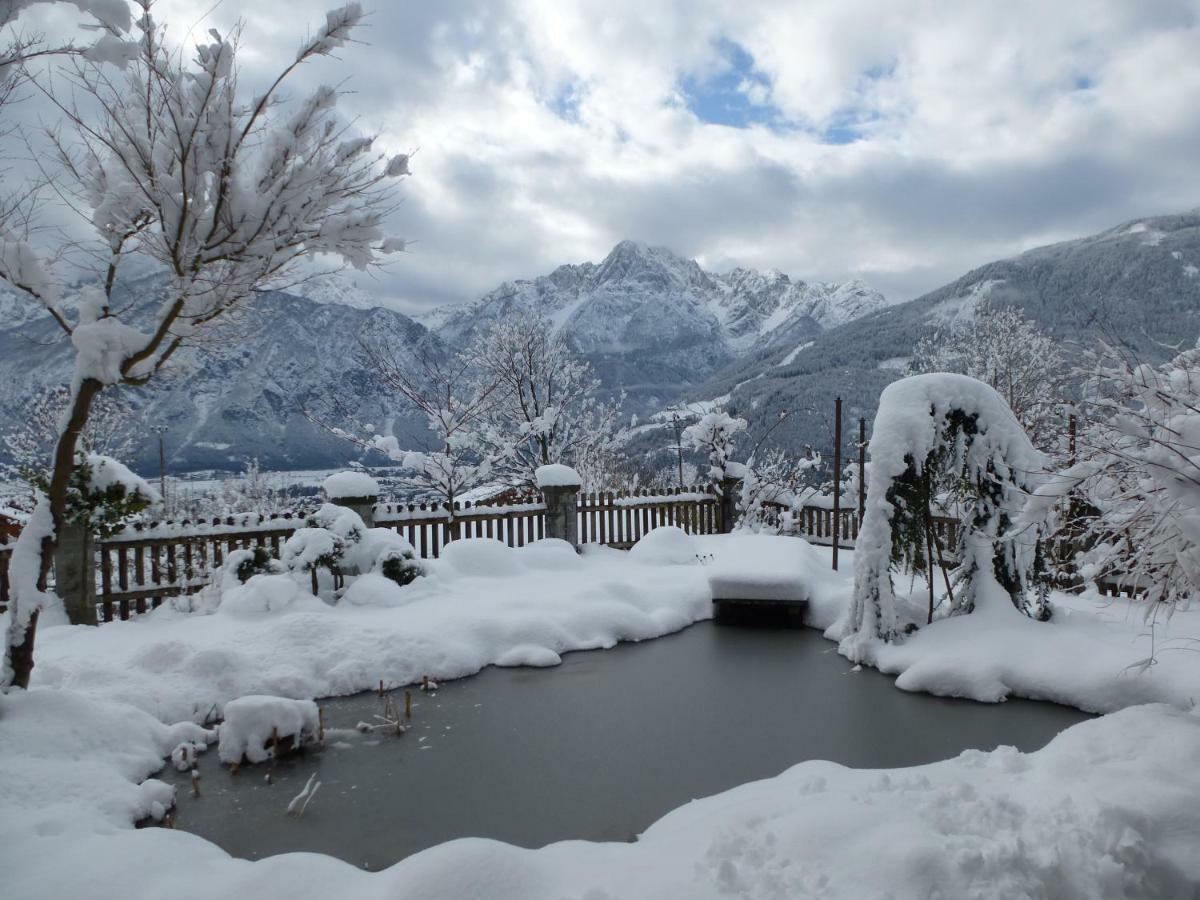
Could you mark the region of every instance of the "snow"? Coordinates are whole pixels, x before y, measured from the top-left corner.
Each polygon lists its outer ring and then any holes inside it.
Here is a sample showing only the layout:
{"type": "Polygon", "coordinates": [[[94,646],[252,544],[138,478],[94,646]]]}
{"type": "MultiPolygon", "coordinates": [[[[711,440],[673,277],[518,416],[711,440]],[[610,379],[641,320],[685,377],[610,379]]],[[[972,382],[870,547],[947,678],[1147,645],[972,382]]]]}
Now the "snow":
{"type": "Polygon", "coordinates": [[[540,541],[523,548],[509,548],[495,540],[471,539],[450,543],[440,559],[422,561],[428,574],[403,587],[387,588],[360,575],[337,604],[328,604],[303,591],[308,575],[255,575],[246,585],[226,590],[215,614],[187,613],[169,604],[134,620],[97,627],[67,626],[39,628],[38,660],[32,683],[125,701],[169,720],[189,718],[249,693],[308,698],[348,694],[376,687],[381,679],[388,685],[411,684],[426,674],[440,681],[471,675],[519,647],[538,647],[559,654],[570,650],[608,648],[621,641],[659,637],[711,616],[711,595],[702,566],[630,565],[625,552],[591,546],[578,556],[560,541],[540,541]]]}
{"type": "Polygon", "coordinates": [[[695,565],[698,561],[699,548],[695,538],[676,526],[662,526],[651,530],[641,538],[629,552],[630,558],[643,563],[665,565],[695,565]]]}
{"type": "Polygon", "coordinates": [[[0,746],[8,776],[0,787],[0,861],[10,897],[387,896],[537,900],[541,898],[689,897],[968,898],[1017,897],[1189,897],[1200,877],[1194,838],[1200,830],[1200,716],[1159,705],[1137,707],[1068,729],[1040,751],[1026,754],[1008,746],[902,770],[857,770],[822,761],[804,761],[779,775],[688,804],[664,816],[631,843],[567,841],[531,851],[476,837],[439,845],[374,874],[317,853],[294,853],[251,862],[235,859],[199,837],[171,829],[132,829],[128,823],[165,806],[172,789],[156,781],[136,783],[157,768],[179,734],[137,710],[64,692],[36,690],[0,698],[0,746]]]}
{"type": "Polygon", "coordinates": [[[224,720],[219,727],[219,758],[225,764],[238,764],[245,760],[251,763],[263,762],[271,757],[273,748],[268,746],[274,738],[292,738],[297,745],[316,738],[319,727],[319,713],[316,702],[263,695],[247,695],[225,703],[224,720]]]}
{"type": "Polygon", "coordinates": [[[323,489],[329,500],[347,498],[376,498],[381,493],[377,480],[364,472],[354,471],[343,471],[331,475],[323,481],[323,489]]]}
{"type": "Polygon", "coordinates": [[[571,467],[561,464],[540,465],[536,470],[535,475],[536,483],[539,488],[556,487],[577,487],[582,484],[582,480],[577,471],[571,467]]]}
{"type": "MultiPolygon", "coordinates": [[[[567,650],[655,637],[707,616],[720,584],[807,598],[806,624],[825,629],[849,604],[855,553],[845,552],[842,572],[830,571],[827,552],[796,538],[744,534],[694,537],[663,527],[630,554],[589,546],[581,556],[558,540],[515,549],[483,540],[455,542],[422,579],[394,592],[411,599],[398,606],[347,603],[259,616],[184,615],[167,606],[138,620],[96,627],[62,626],[43,629],[33,690],[0,696],[0,864],[7,896],[251,896],[270,896],[607,897],[1188,897],[1199,882],[1200,713],[1161,705],[1122,706],[1164,699],[1186,708],[1200,687],[1200,653],[1168,652],[1200,634],[1200,609],[1179,609],[1169,622],[1154,624],[1159,663],[1140,672],[1130,668],[1151,646],[1138,604],[1054,593],[1055,617],[1038,623],[998,603],[924,627],[901,644],[876,646],[870,663],[897,674],[899,688],[995,701],[1009,695],[1043,697],[1113,714],[1068,729],[1042,750],[1024,755],[1009,746],[903,770],[854,770],[823,761],[805,761],[778,776],[688,804],[668,814],[632,843],[562,842],[533,851],[473,837],[440,845],[375,874],[318,854],[290,854],[252,862],[234,859],[199,837],[168,829],[131,829],[132,821],[167,810],[172,789],[148,777],[183,743],[212,743],[213,733],[191,724],[168,726],[159,721],[203,717],[213,704],[224,708],[221,757],[264,743],[272,728],[313,728],[311,697],[469,674],[486,664],[553,666],[567,650]],[[669,562],[687,548],[690,565],[669,562]]],[[[901,619],[917,619],[925,587],[918,579],[896,598],[901,619]]]]}
{"type": "Polygon", "coordinates": [[[814,345],[815,341],[807,341],[797,346],[784,357],[776,366],[781,367],[792,364],[796,359],[800,353],[814,345]]]}

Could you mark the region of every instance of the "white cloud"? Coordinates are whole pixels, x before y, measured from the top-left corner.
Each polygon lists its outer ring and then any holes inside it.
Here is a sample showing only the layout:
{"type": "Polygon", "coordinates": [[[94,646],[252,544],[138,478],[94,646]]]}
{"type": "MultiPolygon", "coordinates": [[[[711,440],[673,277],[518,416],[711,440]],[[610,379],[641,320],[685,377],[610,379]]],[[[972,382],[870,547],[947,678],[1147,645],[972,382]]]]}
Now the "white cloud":
{"type": "MultiPolygon", "coordinates": [[[[1200,4],[1194,0],[932,4],[889,0],[874,2],[575,2],[453,0],[381,5],[358,46],[304,74],[310,82],[349,77],[346,107],[395,150],[419,147],[394,229],[417,243],[375,282],[375,290],[410,307],[475,296],[507,278],[533,276],[564,262],[599,258],[619,239],[629,237],[666,245],[715,265],[773,266],[803,278],[840,279],[858,274],[895,296],[914,296],[997,256],[1133,218],[1200,204],[1193,161],[1200,142],[1200,4]],[[700,122],[679,93],[683,79],[701,80],[727,64],[718,48],[721,41],[743,47],[764,79],[744,85],[749,102],[776,106],[789,125],[740,129],[700,122]],[[821,134],[848,126],[861,137],[850,144],[823,144],[821,134]]],[[[293,52],[306,23],[317,23],[325,5],[307,0],[260,0],[244,14],[247,79],[293,52]]],[[[208,6],[163,0],[158,15],[190,26],[208,6]]],[[[238,9],[219,6],[202,25],[227,26],[238,9]]]]}

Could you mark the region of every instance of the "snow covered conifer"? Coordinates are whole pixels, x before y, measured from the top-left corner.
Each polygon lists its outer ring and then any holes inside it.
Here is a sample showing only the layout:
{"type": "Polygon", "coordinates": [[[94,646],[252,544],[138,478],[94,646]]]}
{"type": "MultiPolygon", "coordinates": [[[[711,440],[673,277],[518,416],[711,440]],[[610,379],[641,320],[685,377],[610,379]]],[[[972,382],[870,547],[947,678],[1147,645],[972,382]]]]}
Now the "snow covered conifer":
{"type": "Polygon", "coordinates": [[[384,220],[391,207],[391,180],[408,170],[373,149],[372,139],[352,137],[334,115],[338,91],[323,85],[295,104],[283,103],[282,88],[299,65],[345,46],[364,15],[356,2],[333,11],[263,92],[248,98],[239,87],[236,36],[210,31],[191,59],[165,41],[165,29],[153,18],[150,0],[141,0],[135,24],[136,51],[119,73],[104,64],[112,55],[72,57],[67,92],[45,86],[67,126],[53,136],[56,183],[88,217],[93,235],[89,256],[99,262],[94,281],[70,304],[42,260],[58,256],[61,246],[36,247],[1,236],[0,277],[43,309],[75,346],[70,402],[56,439],[48,487],[13,556],[11,613],[1,682],[28,685],[38,612],[43,603],[57,531],[63,521],[78,442],[98,394],[116,384],[140,386],[153,380],[178,352],[260,290],[294,281],[305,258],[322,256],[364,269],[397,244],[384,233],[384,220]],[[139,320],[109,303],[125,259],[137,256],[167,274],[164,295],[153,313],[139,320]]]}
{"type": "Polygon", "coordinates": [[[864,516],[856,546],[854,591],[851,605],[838,627],[842,651],[857,662],[865,658],[870,642],[896,640],[901,631],[890,574],[893,563],[911,562],[913,545],[925,542],[926,529],[931,528],[930,485],[939,475],[948,474],[961,488],[968,510],[961,527],[959,564],[951,614],[969,613],[980,607],[1008,606],[1040,619],[1045,615],[1040,603],[1027,595],[1035,585],[1038,541],[1037,529],[1014,530],[1029,494],[1037,488],[1045,462],[1001,396],[989,386],[968,376],[940,373],[906,377],[888,386],[882,393],[870,443],[870,478],[864,516]]]}

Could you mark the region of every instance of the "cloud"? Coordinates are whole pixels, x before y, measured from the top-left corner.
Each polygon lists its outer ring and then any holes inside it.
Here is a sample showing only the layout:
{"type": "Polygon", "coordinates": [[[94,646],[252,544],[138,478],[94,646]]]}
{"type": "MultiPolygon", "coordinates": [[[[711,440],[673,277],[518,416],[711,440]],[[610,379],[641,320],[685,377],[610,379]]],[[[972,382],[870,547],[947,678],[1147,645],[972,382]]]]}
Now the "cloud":
{"type": "MultiPolygon", "coordinates": [[[[1193,161],[1200,142],[1200,3],[1188,0],[928,5],[920,2],[714,2],[447,0],[380,5],[358,45],[302,74],[302,83],[345,82],[345,109],[394,150],[419,148],[393,230],[416,241],[412,251],[364,286],[408,311],[475,297],[506,279],[539,275],[559,264],[599,258],[622,237],[666,245],[710,265],[775,267],[807,280],[863,277],[896,298],[914,296],[985,262],[1044,242],[1099,230],[1128,218],[1186,208],[1200,202],[1193,161]]],[[[215,7],[165,0],[155,8],[180,37],[190,25],[227,27],[243,13],[244,76],[250,85],[293,53],[307,23],[319,22],[325,5],[307,0],[271,0],[215,7]]]]}

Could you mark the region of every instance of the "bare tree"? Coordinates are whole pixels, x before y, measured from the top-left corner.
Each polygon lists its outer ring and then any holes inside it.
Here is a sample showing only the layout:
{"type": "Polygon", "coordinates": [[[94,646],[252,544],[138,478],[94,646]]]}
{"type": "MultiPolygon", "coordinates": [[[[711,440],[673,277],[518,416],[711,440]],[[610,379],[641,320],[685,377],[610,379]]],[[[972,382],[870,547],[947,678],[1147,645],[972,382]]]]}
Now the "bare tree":
{"type": "Polygon", "coordinates": [[[64,118],[65,132],[53,134],[59,189],[86,217],[95,235],[91,251],[96,279],[69,305],[41,260],[59,249],[6,242],[0,255],[0,276],[45,310],[76,348],[70,401],[55,444],[48,487],[14,551],[11,564],[13,599],[2,681],[28,685],[39,610],[55,600],[46,589],[57,533],[66,516],[67,487],[77,463],[78,444],[96,398],[111,385],[145,385],[157,376],[178,351],[259,291],[293,280],[304,257],[326,253],[360,269],[376,262],[379,254],[403,249],[403,241],[385,238],[382,225],[392,203],[389,180],[408,173],[408,155],[386,158],[373,150],[371,138],[351,136],[333,115],[338,91],[323,85],[292,108],[281,103],[281,88],[299,65],[344,46],[364,15],[356,2],[333,11],[261,94],[241,97],[236,66],[237,34],[210,33],[212,42],[199,44],[191,62],[164,42],[164,32],[152,14],[150,0],[140,0],[135,55],[121,74],[93,59],[71,57],[66,95],[45,89],[64,118]],[[110,302],[123,262],[133,255],[156,265],[165,273],[165,297],[144,321],[131,321],[110,302]]]}
{"type": "Polygon", "coordinates": [[[360,341],[365,366],[386,386],[424,414],[437,448],[422,450],[402,447],[394,435],[375,434],[372,426],[361,426],[358,435],[339,428],[329,429],[368,450],[378,451],[408,471],[408,484],[434,494],[452,510],[456,497],[490,477],[493,458],[502,448],[480,444],[477,427],[489,409],[499,385],[498,379],[477,377],[470,354],[449,355],[428,347],[402,354],[386,334],[364,336],[360,341]]]}
{"type": "Polygon", "coordinates": [[[591,366],[574,352],[543,316],[528,313],[496,323],[467,350],[474,378],[482,386],[495,384],[495,400],[475,422],[479,442],[496,448],[496,470],[510,479],[534,487],[537,467],[553,463],[565,463],[582,470],[590,467],[606,469],[613,447],[620,402],[604,402],[599,398],[600,380],[594,377],[591,366]]]}
{"type": "Polygon", "coordinates": [[[984,382],[1001,394],[1038,448],[1048,452],[1056,448],[1062,435],[1058,388],[1065,376],[1065,361],[1055,341],[1017,309],[997,306],[985,300],[976,305],[971,316],[925,336],[914,349],[907,373],[949,372],[967,375],[984,382]]]}

